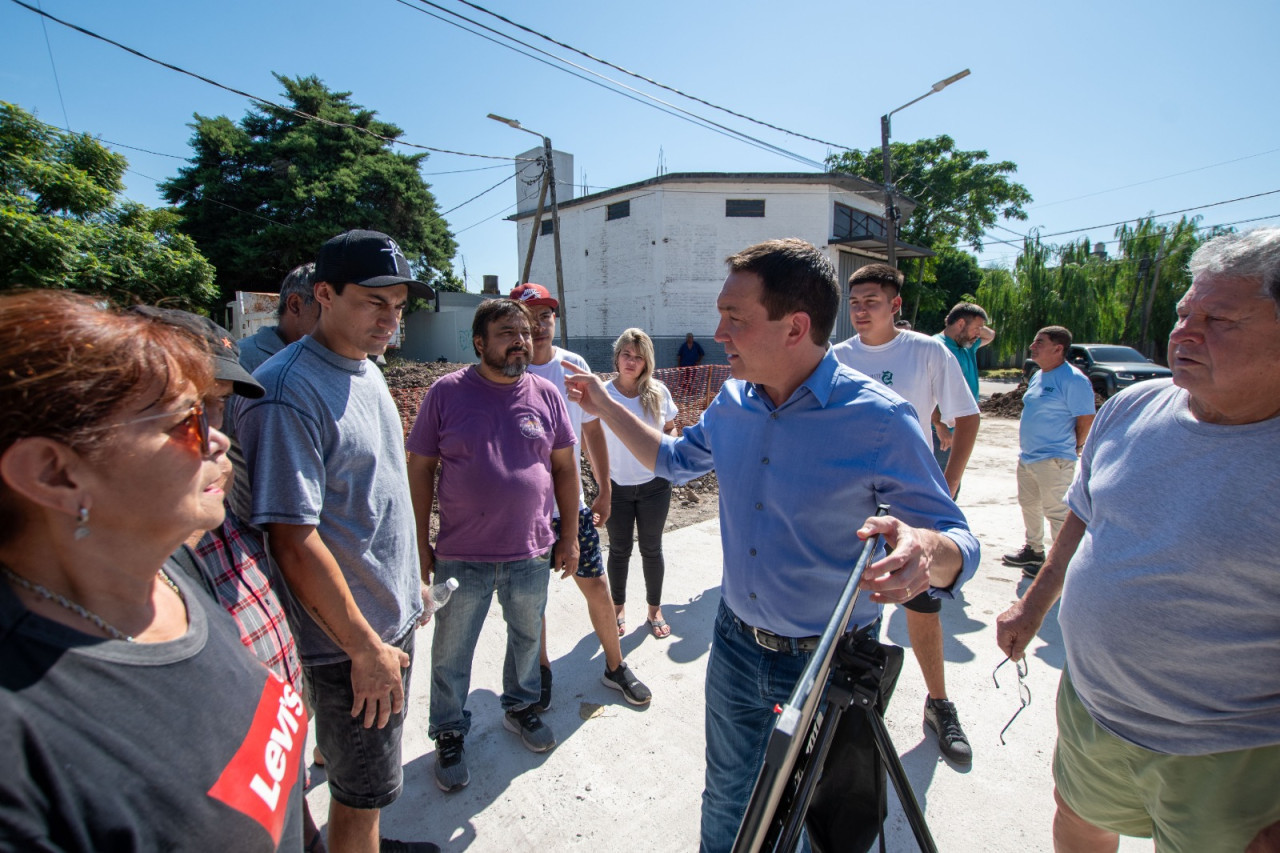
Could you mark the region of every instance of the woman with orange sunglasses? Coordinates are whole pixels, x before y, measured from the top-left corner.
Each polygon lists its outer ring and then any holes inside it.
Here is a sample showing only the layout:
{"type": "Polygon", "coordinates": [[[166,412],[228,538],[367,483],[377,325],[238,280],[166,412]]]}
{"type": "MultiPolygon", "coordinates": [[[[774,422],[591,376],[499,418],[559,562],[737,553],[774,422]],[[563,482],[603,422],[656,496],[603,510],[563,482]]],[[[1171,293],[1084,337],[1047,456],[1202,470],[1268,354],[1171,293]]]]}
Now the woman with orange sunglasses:
{"type": "Polygon", "coordinates": [[[0,849],[119,850],[302,850],[300,765],[307,732],[302,698],[247,653],[229,616],[199,591],[168,558],[191,531],[221,524],[222,501],[208,499],[220,486],[227,438],[210,427],[201,404],[213,386],[210,354],[202,339],[154,318],[114,311],[86,298],[50,290],[0,295],[0,767],[0,849]]]}

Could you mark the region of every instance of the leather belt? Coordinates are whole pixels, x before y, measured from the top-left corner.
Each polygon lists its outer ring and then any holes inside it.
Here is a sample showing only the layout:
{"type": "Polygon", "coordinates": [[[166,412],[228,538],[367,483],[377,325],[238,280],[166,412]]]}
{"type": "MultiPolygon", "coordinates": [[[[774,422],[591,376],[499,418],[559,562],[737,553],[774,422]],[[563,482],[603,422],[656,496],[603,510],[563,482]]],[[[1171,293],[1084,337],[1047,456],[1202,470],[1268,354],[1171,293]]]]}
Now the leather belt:
{"type": "Polygon", "coordinates": [[[743,628],[752,635],[756,643],[763,648],[776,652],[813,652],[817,647],[821,636],[814,636],[799,638],[791,638],[775,634],[764,629],[756,628],[741,622],[743,628]]]}

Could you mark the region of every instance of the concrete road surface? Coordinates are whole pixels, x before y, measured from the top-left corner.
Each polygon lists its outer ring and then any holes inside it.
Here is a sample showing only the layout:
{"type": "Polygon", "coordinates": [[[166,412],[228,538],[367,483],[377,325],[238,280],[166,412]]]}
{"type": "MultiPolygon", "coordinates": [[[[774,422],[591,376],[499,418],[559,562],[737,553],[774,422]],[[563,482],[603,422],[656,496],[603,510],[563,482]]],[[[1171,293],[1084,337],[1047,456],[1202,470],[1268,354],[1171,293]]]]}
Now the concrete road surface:
{"type": "MultiPolygon", "coordinates": [[[[477,649],[471,695],[472,731],[466,742],[472,784],[460,792],[444,795],[433,782],[434,745],[426,736],[432,627],[420,631],[404,745],[405,785],[402,797],[383,813],[383,835],[408,840],[434,840],[446,851],[696,851],[703,768],[703,681],[713,618],[718,604],[721,563],[718,522],[714,520],[667,534],[664,613],[674,630],[670,638],[659,641],[645,633],[642,577],[637,553],[631,574],[629,632],[622,640],[627,661],[655,694],[650,708],[636,709],[600,683],[604,661],[575,584],[553,577],[547,612],[555,681],[552,709],[544,716],[559,741],[554,751],[535,756],[504,728],[498,703],[505,636],[496,600],[477,649]]],[[[940,754],[931,731],[922,726],[923,683],[910,652],[887,716],[888,727],[939,848],[946,853],[1022,853],[1051,850],[1052,788],[1050,769],[1054,740],[1054,696],[1064,656],[1054,612],[1029,654],[1028,684],[1032,699],[999,743],[998,732],[1020,706],[1011,667],[1001,669],[1000,690],[992,683],[992,670],[1003,659],[995,644],[994,618],[1026,587],[1019,570],[1001,566],[1000,555],[1022,546],[1022,528],[1014,478],[1017,421],[984,419],[959,501],[983,547],[981,567],[959,600],[944,602],[948,691],[956,704],[976,755],[971,767],[952,766],[940,754]]],[[[915,851],[914,839],[893,795],[885,834],[889,851],[915,851]]],[[[322,770],[314,770],[308,800],[322,824],[329,800],[322,770]]],[[[905,614],[889,607],[885,621],[887,641],[907,646],[905,614]]],[[[1125,838],[1121,851],[1151,850],[1150,842],[1125,838]]]]}

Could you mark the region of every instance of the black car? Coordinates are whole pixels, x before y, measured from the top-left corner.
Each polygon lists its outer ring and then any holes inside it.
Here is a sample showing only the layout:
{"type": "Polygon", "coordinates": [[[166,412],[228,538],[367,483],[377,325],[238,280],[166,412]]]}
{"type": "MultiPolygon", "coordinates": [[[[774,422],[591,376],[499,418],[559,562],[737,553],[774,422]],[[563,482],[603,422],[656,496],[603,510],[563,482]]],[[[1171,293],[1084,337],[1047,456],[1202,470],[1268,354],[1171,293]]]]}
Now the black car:
{"type": "MultiPolygon", "coordinates": [[[[1171,370],[1156,364],[1131,347],[1119,345],[1099,344],[1075,344],[1070,347],[1067,354],[1067,360],[1089,377],[1096,393],[1107,399],[1121,389],[1140,381],[1173,376],[1171,370]]],[[[1029,378],[1039,367],[1029,358],[1024,364],[1024,375],[1029,378]]]]}

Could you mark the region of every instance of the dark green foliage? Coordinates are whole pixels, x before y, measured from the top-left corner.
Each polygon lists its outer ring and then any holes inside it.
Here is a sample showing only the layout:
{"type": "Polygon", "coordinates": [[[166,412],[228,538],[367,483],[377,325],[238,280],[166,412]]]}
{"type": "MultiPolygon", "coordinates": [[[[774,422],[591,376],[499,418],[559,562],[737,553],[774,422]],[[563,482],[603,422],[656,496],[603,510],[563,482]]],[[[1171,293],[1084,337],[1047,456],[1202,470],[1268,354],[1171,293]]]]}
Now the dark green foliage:
{"type": "Polygon", "coordinates": [[[175,307],[200,308],[213,296],[213,270],[188,237],[175,231],[176,215],[117,199],[127,161],[85,134],[69,134],[49,126],[14,105],[0,101],[0,289],[28,287],[63,288],[107,297],[118,303],[164,302],[175,307]]]}
{"type": "MultiPolygon", "coordinates": [[[[276,291],[283,276],[296,265],[314,259],[318,247],[328,238],[355,227],[387,232],[401,246],[419,278],[435,285],[449,282],[455,243],[419,170],[426,154],[406,154],[393,150],[392,144],[348,127],[337,127],[273,107],[254,106],[237,125],[226,117],[195,116],[191,163],[160,187],[166,199],[182,213],[182,227],[217,268],[217,283],[225,298],[237,290],[276,291]]],[[[363,128],[392,140],[403,131],[350,100],[350,92],[332,92],[315,76],[293,78],[277,75],[289,104],[301,112],[363,128]]]]}

